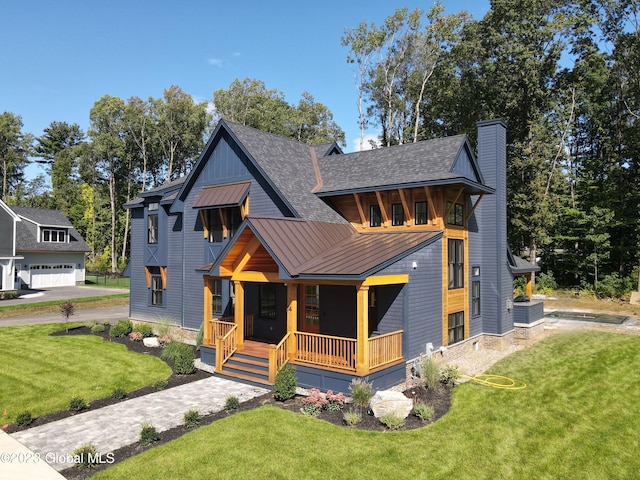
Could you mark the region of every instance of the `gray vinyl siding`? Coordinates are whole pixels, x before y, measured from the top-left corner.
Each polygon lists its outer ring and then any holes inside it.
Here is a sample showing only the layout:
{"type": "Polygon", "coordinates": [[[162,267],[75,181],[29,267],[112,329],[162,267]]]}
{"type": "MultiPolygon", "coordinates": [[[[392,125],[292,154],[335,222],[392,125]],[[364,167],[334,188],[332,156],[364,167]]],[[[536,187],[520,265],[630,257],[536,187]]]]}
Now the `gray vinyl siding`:
{"type": "Polygon", "coordinates": [[[165,302],[166,310],[164,320],[180,325],[182,325],[183,311],[183,303],[182,301],[184,288],[183,283],[183,256],[184,258],[183,243],[182,213],[167,216],[166,244],[168,252],[166,265],[167,269],[167,282],[165,294],[166,298],[165,302]]]}
{"type": "Polygon", "coordinates": [[[398,313],[401,304],[403,312],[402,316],[403,342],[403,355],[408,360],[412,359],[425,352],[426,343],[430,342],[437,348],[442,345],[442,245],[441,239],[383,270],[380,274],[409,274],[409,283],[403,286],[386,314],[382,318],[378,327],[381,334],[398,329],[398,313]],[[418,265],[415,270],[411,267],[414,261],[418,265]]]}
{"type": "Polygon", "coordinates": [[[130,309],[129,316],[134,319],[145,320],[149,318],[148,310],[148,291],[147,287],[144,266],[144,253],[146,246],[144,235],[146,229],[144,212],[144,208],[136,208],[131,210],[131,225],[130,260],[130,309]]]}
{"type": "Polygon", "coordinates": [[[478,159],[486,185],[496,189],[496,193],[484,197],[476,212],[481,229],[482,247],[482,280],[481,288],[483,328],[484,333],[501,334],[513,330],[512,312],[507,309],[507,301],[512,300],[513,278],[507,264],[506,180],[506,129],[498,123],[482,122],[478,130],[478,159]]]}
{"type": "MultiPolygon", "coordinates": [[[[477,213],[474,213],[467,224],[468,230],[468,254],[467,277],[469,281],[469,334],[471,338],[482,333],[483,329],[484,301],[483,292],[481,291],[480,304],[480,315],[473,317],[472,310],[472,281],[481,281],[481,290],[483,289],[483,278],[487,278],[487,273],[483,267],[483,251],[482,236],[479,230],[477,213]],[[474,266],[480,266],[480,277],[473,277],[472,272],[474,266]]],[[[480,206],[486,200],[491,200],[491,196],[487,195],[482,198],[480,206]]],[[[477,201],[477,197],[473,197],[473,202],[477,201]]],[[[471,208],[471,203],[470,201],[467,208],[471,208]]]]}
{"type": "Polygon", "coordinates": [[[7,257],[14,256],[14,221],[10,214],[0,207],[0,257],[7,257]]]}

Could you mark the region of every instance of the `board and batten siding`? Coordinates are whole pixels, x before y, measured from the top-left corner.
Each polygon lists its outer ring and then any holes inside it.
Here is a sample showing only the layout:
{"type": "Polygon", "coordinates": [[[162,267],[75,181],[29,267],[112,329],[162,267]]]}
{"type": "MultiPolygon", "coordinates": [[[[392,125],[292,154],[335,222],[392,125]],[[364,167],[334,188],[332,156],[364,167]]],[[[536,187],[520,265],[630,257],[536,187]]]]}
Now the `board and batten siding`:
{"type": "MultiPolygon", "coordinates": [[[[204,187],[246,180],[250,180],[249,195],[249,214],[255,216],[292,216],[270,188],[255,167],[237,146],[236,147],[226,134],[220,140],[206,161],[192,187],[184,200],[183,227],[184,255],[182,262],[183,287],[182,291],[183,313],[183,326],[187,328],[198,329],[203,320],[204,310],[203,287],[204,289],[203,272],[195,270],[215,260],[229,239],[217,244],[211,244],[205,239],[198,211],[192,207],[204,187]]],[[[229,304],[229,282],[223,281],[223,304],[229,304]]],[[[170,257],[174,255],[171,248],[169,252],[170,257]]]]}
{"type": "Polygon", "coordinates": [[[149,292],[147,286],[144,265],[144,254],[146,247],[146,232],[144,208],[132,208],[131,213],[130,227],[131,231],[130,256],[130,303],[129,314],[130,318],[138,320],[150,320],[155,317],[148,311],[151,309],[157,311],[156,307],[151,308],[149,304],[149,292]]]}
{"type": "Polygon", "coordinates": [[[14,219],[4,208],[0,208],[0,257],[10,257],[15,255],[14,248],[14,219]]]}
{"type": "Polygon", "coordinates": [[[401,301],[403,306],[402,327],[404,331],[403,340],[403,356],[408,360],[418,357],[421,353],[425,353],[426,343],[432,343],[435,349],[442,345],[442,270],[441,266],[442,240],[438,240],[381,271],[381,275],[409,274],[409,283],[402,288],[402,292],[398,295],[388,313],[390,318],[382,318],[379,327],[382,331],[393,331],[397,326],[397,308],[401,301]],[[416,262],[416,270],[413,269],[413,262],[416,262]]]}
{"type": "Polygon", "coordinates": [[[166,296],[165,304],[166,312],[164,320],[183,326],[183,295],[184,287],[182,279],[183,277],[183,260],[184,256],[183,243],[183,234],[182,213],[167,216],[167,260],[166,264],[167,270],[167,282],[165,294],[166,296]]]}

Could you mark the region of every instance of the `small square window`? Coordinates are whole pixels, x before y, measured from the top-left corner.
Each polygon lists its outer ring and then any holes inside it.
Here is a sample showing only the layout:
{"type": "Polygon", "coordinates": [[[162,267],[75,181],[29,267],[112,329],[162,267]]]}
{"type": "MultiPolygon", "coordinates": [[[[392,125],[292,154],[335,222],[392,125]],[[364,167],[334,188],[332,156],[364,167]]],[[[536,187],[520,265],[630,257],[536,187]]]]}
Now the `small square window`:
{"type": "Polygon", "coordinates": [[[447,201],[447,210],[449,210],[449,213],[447,217],[447,223],[450,225],[460,226],[464,226],[464,206],[460,203],[455,203],[451,208],[452,202],[447,201]]]}
{"type": "Polygon", "coordinates": [[[478,266],[473,266],[472,269],[472,275],[475,277],[480,276],[480,267],[478,266]]]}

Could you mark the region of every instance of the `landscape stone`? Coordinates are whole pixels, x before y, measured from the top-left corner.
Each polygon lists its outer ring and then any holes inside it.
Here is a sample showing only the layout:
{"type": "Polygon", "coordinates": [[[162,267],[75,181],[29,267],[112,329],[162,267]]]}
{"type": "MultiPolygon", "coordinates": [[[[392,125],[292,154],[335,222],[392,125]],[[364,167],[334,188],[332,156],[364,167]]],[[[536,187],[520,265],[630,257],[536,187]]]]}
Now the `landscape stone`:
{"type": "Polygon", "coordinates": [[[380,418],[390,413],[396,414],[403,419],[407,417],[413,408],[413,400],[406,397],[402,392],[386,390],[388,391],[378,391],[373,397],[370,403],[370,406],[376,418],[380,418]]]}
{"type": "Polygon", "coordinates": [[[160,345],[157,337],[148,337],[143,339],[143,343],[145,347],[160,347],[160,345]]]}

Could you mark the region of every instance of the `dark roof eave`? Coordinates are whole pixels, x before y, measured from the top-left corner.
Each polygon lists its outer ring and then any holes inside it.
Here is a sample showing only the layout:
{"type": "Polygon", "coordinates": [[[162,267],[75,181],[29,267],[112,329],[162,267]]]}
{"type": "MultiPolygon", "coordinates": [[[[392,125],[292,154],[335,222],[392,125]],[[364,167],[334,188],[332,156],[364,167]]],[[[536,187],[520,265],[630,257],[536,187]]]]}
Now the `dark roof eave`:
{"type": "Polygon", "coordinates": [[[454,177],[456,178],[433,180],[416,182],[401,184],[395,184],[375,186],[348,189],[332,191],[318,192],[315,194],[319,197],[327,197],[357,193],[366,193],[378,191],[393,190],[399,189],[414,188],[424,186],[436,186],[461,184],[468,188],[464,189],[470,194],[495,194],[495,189],[478,183],[462,177],[454,177]]]}

